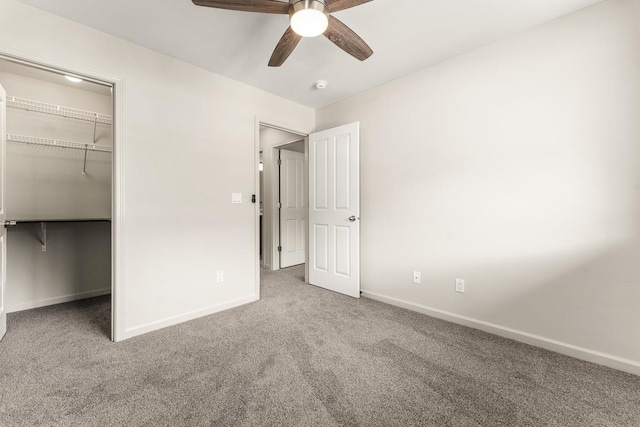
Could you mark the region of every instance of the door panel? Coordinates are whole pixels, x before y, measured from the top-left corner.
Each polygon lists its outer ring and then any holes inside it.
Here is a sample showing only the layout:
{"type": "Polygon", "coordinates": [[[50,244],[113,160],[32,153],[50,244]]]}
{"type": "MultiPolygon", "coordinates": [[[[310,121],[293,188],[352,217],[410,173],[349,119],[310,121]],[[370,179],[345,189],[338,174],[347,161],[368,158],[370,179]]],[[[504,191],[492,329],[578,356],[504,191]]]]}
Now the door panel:
{"type": "Polygon", "coordinates": [[[328,272],[328,226],[325,224],[314,224],[314,235],[312,241],[315,242],[315,251],[311,251],[316,255],[313,258],[313,269],[324,272],[328,272]]]}
{"type": "Polygon", "coordinates": [[[335,244],[336,274],[345,277],[350,277],[350,257],[351,227],[338,225],[335,228],[335,244]]]}
{"type": "Polygon", "coordinates": [[[359,123],[346,125],[309,135],[309,182],[311,206],[309,210],[309,260],[309,282],[314,285],[355,297],[359,297],[360,289],[359,248],[360,244],[359,205],[359,123]]]}
{"type": "Polygon", "coordinates": [[[312,159],[314,166],[314,170],[318,172],[316,174],[316,180],[312,182],[314,187],[313,196],[313,206],[316,211],[328,209],[327,188],[327,168],[328,146],[328,140],[324,140],[319,140],[314,142],[312,150],[313,154],[310,158],[312,159]]]}
{"type": "Polygon", "coordinates": [[[350,185],[350,161],[351,141],[347,136],[342,136],[336,139],[336,143],[335,148],[336,152],[335,159],[335,191],[335,206],[336,210],[348,210],[351,208],[350,185]]]}
{"type": "Polygon", "coordinates": [[[287,150],[280,150],[280,201],[281,205],[280,214],[280,243],[281,247],[280,258],[280,267],[282,268],[305,263],[305,233],[306,207],[304,193],[304,154],[287,150]]]}
{"type": "Polygon", "coordinates": [[[4,205],[6,162],[6,92],[0,85],[0,231],[0,301],[0,340],[5,336],[7,326],[6,321],[5,292],[6,284],[6,244],[7,232],[4,225],[6,217],[6,210],[4,205]]]}

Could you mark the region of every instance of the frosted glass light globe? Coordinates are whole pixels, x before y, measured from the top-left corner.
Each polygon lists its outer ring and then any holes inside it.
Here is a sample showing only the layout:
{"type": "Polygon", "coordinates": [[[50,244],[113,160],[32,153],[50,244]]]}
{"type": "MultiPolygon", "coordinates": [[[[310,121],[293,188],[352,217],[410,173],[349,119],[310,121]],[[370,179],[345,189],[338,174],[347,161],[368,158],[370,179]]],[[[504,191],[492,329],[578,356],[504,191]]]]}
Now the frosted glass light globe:
{"type": "Polygon", "coordinates": [[[290,19],[290,24],[294,32],[304,37],[315,37],[325,32],[328,26],[328,18],[326,14],[318,10],[312,9],[302,9],[293,14],[290,19]]]}

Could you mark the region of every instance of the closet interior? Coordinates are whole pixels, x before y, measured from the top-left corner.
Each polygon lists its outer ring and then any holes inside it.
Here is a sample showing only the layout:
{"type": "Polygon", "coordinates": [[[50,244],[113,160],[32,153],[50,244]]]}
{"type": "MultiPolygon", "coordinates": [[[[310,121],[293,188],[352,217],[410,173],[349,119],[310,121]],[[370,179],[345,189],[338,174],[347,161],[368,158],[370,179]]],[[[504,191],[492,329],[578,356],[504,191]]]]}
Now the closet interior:
{"type": "Polygon", "coordinates": [[[113,119],[112,87],[108,85],[0,58],[0,82],[6,93],[5,203],[7,235],[7,254],[5,296],[6,312],[13,312],[103,295],[111,294],[111,247],[113,119]]]}

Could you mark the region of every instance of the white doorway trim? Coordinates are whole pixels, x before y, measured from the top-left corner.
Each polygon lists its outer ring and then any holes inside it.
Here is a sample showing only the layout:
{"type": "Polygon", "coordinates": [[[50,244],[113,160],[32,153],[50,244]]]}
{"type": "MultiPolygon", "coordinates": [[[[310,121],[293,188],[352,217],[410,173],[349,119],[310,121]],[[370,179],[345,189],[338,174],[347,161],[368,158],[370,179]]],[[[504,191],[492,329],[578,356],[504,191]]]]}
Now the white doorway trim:
{"type": "Polygon", "coordinates": [[[125,211],[124,200],[124,185],[125,181],[124,170],[124,154],[122,121],[123,115],[123,79],[116,76],[84,68],[78,65],[23,51],[0,45],[0,58],[59,73],[71,74],[90,80],[111,84],[113,88],[113,145],[112,168],[112,198],[111,239],[112,246],[111,263],[112,276],[111,281],[111,302],[112,306],[111,327],[111,340],[116,342],[125,339],[124,308],[125,289],[124,274],[124,262],[125,258],[123,240],[124,232],[123,228],[125,211]]]}
{"type": "MultiPolygon", "coordinates": [[[[265,127],[290,133],[299,135],[301,138],[295,138],[277,145],[274,149],[278,149],[277,147],[304,139],[306,148],[307,143],[306,140],[308,133],[302,130],[296,130],[286,124],[283,124],[273,120],[256,116],[255,118],[254,141],[254,185],[256,197],[256,202],[254,208],[255,249],[255,287],[256,299],[260,299],[260,218],[259,205],[258,201],[262,199],[260,192],[260,176],[259,172],[260,152],[260,127],[265,127]]],[[[272,253],[272,258],[277,260],[277,265],[279,269],[279,255],[272,253]]],[[[274,206],[263,206],[263,210],[270,209],[273,214],[275,203],[274,206]]],[[[272,222],[277,222],[277,215],[272,215],[272,222]]],[[[308,159],[305,147],[305,165],[308,159]]],[[[272,239],[272,246],[278,247],[275,243],[275,239],[272,239]]],[[[305,180],[305,186],[309,184],[305,180]]],[[[271,186],[275,185],[272,181],[271,186]]],[[[272,269],[274,265],[272,260],[272,269]]]]}

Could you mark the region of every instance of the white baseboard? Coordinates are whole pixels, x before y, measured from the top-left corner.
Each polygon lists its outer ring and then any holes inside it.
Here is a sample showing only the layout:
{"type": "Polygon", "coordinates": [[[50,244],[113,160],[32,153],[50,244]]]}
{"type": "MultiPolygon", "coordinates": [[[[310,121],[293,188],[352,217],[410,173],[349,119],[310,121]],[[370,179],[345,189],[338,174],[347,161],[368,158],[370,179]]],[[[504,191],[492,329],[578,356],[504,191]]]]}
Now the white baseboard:
{"type": "Polygon", "coordinates": [[[105,289],[66,295],[59,297],[45,299],[36,301],[32,301],[15,305],[8,306],[7,311],[9,313],[58,304],[95,297],[111,294],[111,288],[105,289]]]}
{"type": "Polygon", "coordinates": [[[225,303],[196,310],[186,313],[170,317],[157,321],[126,329],[123,339],[127,339],[150,332],[205,316],[259,300],[258,299],[257,295],[250,295],[250,296],[242,298],[225,303]]]}
{"type": "Polygon", "coordinates": [[[591,362],[640,376],[640,362],[635,361],[588,349],[502,326],[426,306],[421,305],[368,291],[362,289],[362,296],[389,304],[472,328],[542,348],[579,359],[591,362]]]}

